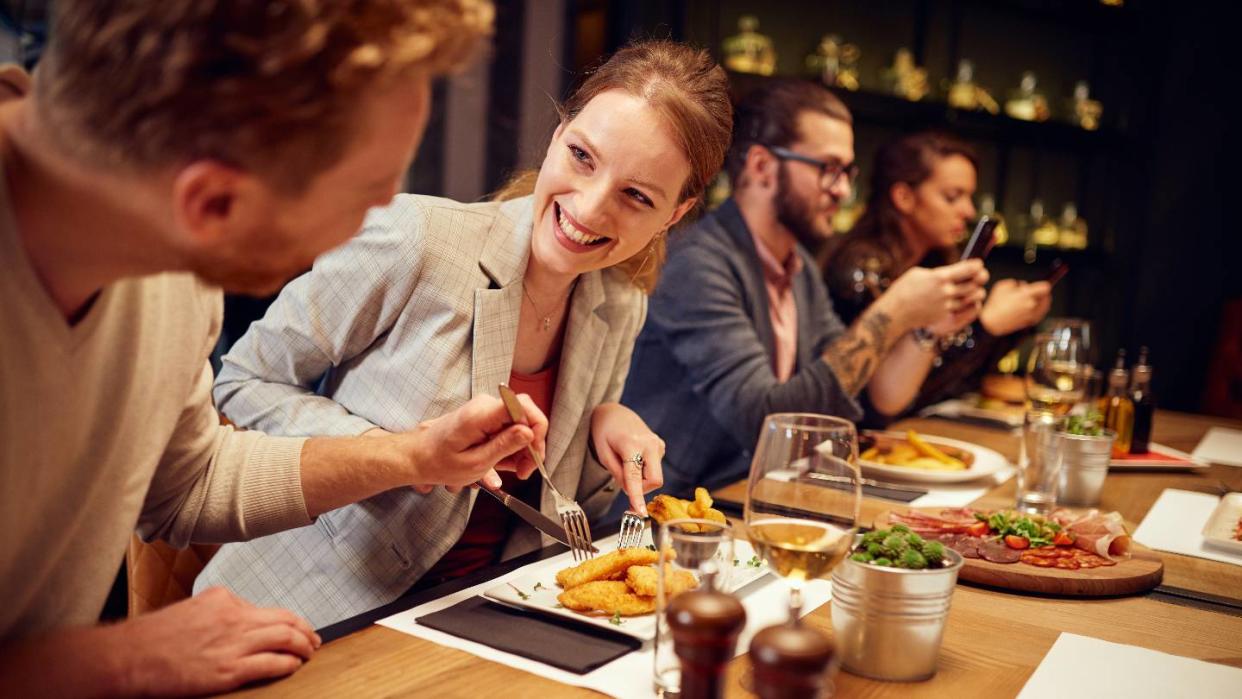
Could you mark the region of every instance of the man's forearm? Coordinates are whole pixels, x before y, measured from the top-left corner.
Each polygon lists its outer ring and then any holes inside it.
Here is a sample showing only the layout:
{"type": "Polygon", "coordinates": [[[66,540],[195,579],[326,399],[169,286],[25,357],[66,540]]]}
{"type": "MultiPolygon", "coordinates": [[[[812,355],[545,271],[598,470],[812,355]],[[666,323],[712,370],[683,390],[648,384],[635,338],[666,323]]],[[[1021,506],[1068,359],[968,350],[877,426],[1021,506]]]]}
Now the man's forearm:
{"type": "Polygon", "coordinates": [[[0,697],[50,696],[101,697],[134,695],[140,693],[140,688],[134,685],[126,646],[112,638],[114,627],[86,627],[61,630],[29,639],[6,642],[0,646],[0,697]]]}
{"type": "Polygon", "coordinates": [[[367,498],[390,489],[411,484],[404,480],[409,474],[408,459],[403,460],[395,442],[402,437],[395,435],[385,435],[380,438],[362,437],[313,438],[306,441],[301,456],[301,474],[303,495],[308,513],[311,517],[367,498]]]}
{"type": "Polygon", "coordinates": [[[908,330],[882,298],[874,303],[839,337],[828,346],[823,355],[823,359],[831,368],[844,390],[852,396],[857,396],[868,383],[894,345],[908,330]]]}

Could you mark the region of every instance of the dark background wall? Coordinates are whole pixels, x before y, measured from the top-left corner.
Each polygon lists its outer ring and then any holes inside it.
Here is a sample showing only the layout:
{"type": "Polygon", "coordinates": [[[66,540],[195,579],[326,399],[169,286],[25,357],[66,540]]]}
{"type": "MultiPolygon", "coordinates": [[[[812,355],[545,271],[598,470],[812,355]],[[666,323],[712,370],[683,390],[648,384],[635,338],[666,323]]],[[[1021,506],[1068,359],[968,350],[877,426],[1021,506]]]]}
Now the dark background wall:
{"type": "MultiPolygon", "coordinates": [[[[1106,7],[1090,0],[872,0],[868,2],[798,2],[790,0],[634,0],[627,2],[580,2],[580,7],[608,18],[602,33],[579,36],[604,53],[635,37],[672,37],[703,45],[719,54],[723,38],[737,33],[737,17],[752,14],[777,47],[778,74],[801,75],[803,58],[823,34],[836,33],[859,46],[862,93],[839,92],[855,112],[858,159],[865,172],[878,145],[899,134],[928,127],[945,128],[967,138],[981,152],[980,194],[992,193],[1012,226],[1037,196],[1055,218],[1065,202],[1073,201],[1091,226],[1091,247],[1085,251],[1040,250],[1030,263],[1019,249],[999,250],[988,261],[994,277],[1039,278],[1053,257],[1066,257],[1073,271],[1056,290],[1053,314],[1085,317],[1094,321],[1096,361],[1106,363],[1119,347],[1150,346],[1156,367],[1155,389],[1162,407],[1199,411],[1206,381],[1225,379],[1208,375],[1225,303],[1242,299],[1242,283],[1234,268],[1242,258],[1242,242],[1226,221],[1225,161],[1236,157],[1224,107],[1237,63],[1221,5],[1127,0],[1123,8],[1106,7]],[[1104,103],[1103,129],[1092,134],[1061,123],[1031,124],[949,110],[934,96],[916,105],[877,94],[879,74],[901,46],[910,47],[935,84],[953,75],[959,57],[973,60],[976,80],[1002,102],[1024,69],[1035,71],[1055,113],[1080,79],[1089,80],[1093,97],[1104,103]]],[[[754,79],[735,76],[735,91],[754,79]]]]}

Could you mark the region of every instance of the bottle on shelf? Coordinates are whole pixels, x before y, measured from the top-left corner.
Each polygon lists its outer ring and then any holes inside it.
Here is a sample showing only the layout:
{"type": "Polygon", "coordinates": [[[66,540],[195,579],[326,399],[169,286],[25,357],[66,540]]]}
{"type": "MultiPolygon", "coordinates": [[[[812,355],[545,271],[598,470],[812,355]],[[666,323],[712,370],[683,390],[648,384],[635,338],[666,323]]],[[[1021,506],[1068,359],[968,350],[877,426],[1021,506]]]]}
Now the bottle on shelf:
{"type": "Polygon", "coordinates": [[[910,49],[904,47],[897,49],[892,66],[884,70],[882,77],[886,90],[897,96],[912,101],[919,101],[929,93],[930,88],[926,69],[918,67],[915,63],[914,56],[910,49]]]}
{"type": "Polygon", "coordinates": [[[769,76],[775,72],[777,59],[772,39],[758,32],[759,24],[758,19],[752,15],[743,15],[738,22],[739,34],[724,39],[723,46],[724,67],[735,72],[769,76]]]}
{"type": "Polygon", "coordinates": [[[856,188],[852,188],[850,195],[831,217],[832,234],[837,235],[846,233],[852,229],[854,225],[861,216],[865,209],[865,202],[861,201],[856,188]]]}
{"type": "Polygon", "coordinates": [[[1071,103],[1071,107],[1074,121],[1077,125],[1086,130],[1098,130],[1102,113],[1102,106],[1100,102],[1089,97],[1089,85],[1087,81],[1078,81],[1075,86],[1071,103]]]}
{"type": "Polygon", "coordinates": [[[1009,240],[1009,232],[1003,215],[996,210],[995,197],[991,194],[983,194],[980,198],[980,204],[978,210],[979,216],[987,216],[996,221],[997,223],[994,233],[995,245],[1005,245],[1009,240]]]}
{"type": "Polygon", "coordinates": [[[1114,369],[1109,373],[1107,393],[1099,400],[1097,408],[1103,416],[1105,427],[1113,431],[1115,435],[1112,451],[1114,458],[1123,457],[1129,454],[1134,424],[1134,406],[1129,396],[1128,385],[1129,376],[1125,366],[1125,349],[1119,349],[1114,369]]]}
{"type": "Polygon", "coordinates": [[[1023,234],[1024,250],[1024,261],[1030,264],[1035,262],[1038,247],[1044,247],[1055,246],[1059,240],[1060,232],[1057,224],[1046,215],[1042,199],[1033,199],[1028,213],[1021,222],[1021,229],[1023,234]]]}
{"type": "Polygon", "coordinates": [[[856,45],[844,42],[838,34],[828,34],[823,36],[817,46],[805,59],[806,68],[809,75],[829,87],[837,87],[857,92],[860,86],[857,65],[861,52],[856,45]]]}
{"type": "Polygon", "coordinates": [[[1025,71],[1022,75],[1018,89],[1012,93],[1010,98],[1005,105],[1005,111],[1008,116],[1016,119],[1028,121],[1045,121],[1049,118],[1050,113],[1046,99],[1042,94],[1037,91],[1037,80],[1033,71],[1025,71]]]}
{"type": "Polygon", "coordinates": [[[1000,111],[998,103],[988,92],[974,82],[973,77],[973,63],[965,58],[959,61],[955,80],[948,86],[947,99],[950,106],[965,110],[982,110],[996,115],[1000,111]]]}
{"type": "Polygon", "coordinates": [[[1130,448],[1130,453],[1145,454],[1149,449],[1155,406],[1155,402],[1151,387],[1152,368],[1148,361],[1148,349],[1145,345],[1140,350],[1139,358],[1133,370],[1133,376],[1129,395],[1133,406],[1133,427],[1130,448]]]}
{"type": "Polygon", "coordinates": [[[1078,214],[1076,206],[1073,202],[1067,202],[1063,209],[1060,222],[1058,245],[1063,248],[1070,249],[1085,249],[1088,245],[1088,230],[1087,223],[1078,214]]]}

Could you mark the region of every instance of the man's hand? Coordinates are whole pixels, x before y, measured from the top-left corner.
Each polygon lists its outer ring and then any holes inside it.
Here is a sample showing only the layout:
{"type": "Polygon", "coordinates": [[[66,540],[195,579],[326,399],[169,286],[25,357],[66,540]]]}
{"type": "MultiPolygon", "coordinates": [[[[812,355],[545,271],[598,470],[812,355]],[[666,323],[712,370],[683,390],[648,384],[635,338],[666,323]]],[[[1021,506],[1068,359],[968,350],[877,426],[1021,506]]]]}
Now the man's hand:
{"type": "Polygon", "coordinates": [[[938,334],[947,334],[972,321],[986,295],[983,285],[987,282],[988,274],[979,260],[969,259],[950,265],[934,268],[913,267],[900,276],[877,301],[895,318],[905,331],[924,326],[938,334]]]}
{"type": "Polygon", "coordinates": [[[133,691],[125,694],[148,695],[194,695],[222,692],[253,681],[283,676],[297,670],[320,645],[320,638],[305,620],[287,610],[258,608],[223,588],[212,588],[196,596],[108,629],[116,634],[118,647],[133,655],[126,673],[133,691]]]}
{"type": "Polygon", "coordinates": [[[662,468],[661,462],[665,452],[665,444],[634,411],[618,403],[606,403],[596,407],[592,414],[591,437],[601,463],[629,497],[632,511],[642,516],[647,516],[644,494],[663,485],[662,468]],[[642,454],[642,463],[636,463],[633,459],[634,454],[642,454]]]}
{"type": "Polygon", "coordinates": [[[526,413],[526,424],[513,424],[500,398],[490,396],[477,396],[458,409],[439,417],[423,422],[410,431],[392,436],[408,456],[411,471],[409,483],[425,493],[434,485],[445,485],[452,493],[477,481],[494,490],[502,485],[496,470],[515,471],[520,479],[528,478],[536,466],[525,450],[528,444],[542,457],[546,452],[547,418],[527,395],[521,393],[518,397],[526,413]]]}
{"type": "Polygon", "coordinates": [[[1051,300],[1051,285],[1046,281],[1039,281],[1031,283],[1022,282],[1011,279],[1002,279],[995,283],[984,305],[979,319],[985,330],[995,336],[1004,336],[1032,326],[1040,322],[1049,311],[1051,300]]]}

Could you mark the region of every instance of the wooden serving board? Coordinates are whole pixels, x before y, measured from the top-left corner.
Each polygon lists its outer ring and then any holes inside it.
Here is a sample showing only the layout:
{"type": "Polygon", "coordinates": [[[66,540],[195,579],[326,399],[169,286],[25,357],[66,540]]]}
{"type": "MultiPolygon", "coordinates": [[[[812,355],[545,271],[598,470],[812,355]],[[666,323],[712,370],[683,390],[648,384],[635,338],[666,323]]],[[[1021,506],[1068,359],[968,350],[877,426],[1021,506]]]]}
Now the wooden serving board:
{"type": "MultiPolygon", "coordinates": [[[[1088,569],[1070,570],[1037,567],[1024,563],[1002,564],[979,559],[964,559],[964,564],[959,573],[959,580],[1014,591],[1050,595],[1076,597],[1099,597],[1133,595],[1145,592],[1159,585],[1163,577],[1164,565],[1158,554],[1131,540],[1131,557],[1114,565],[1088,569]]],[[[878,513],[873,522],[888,522],[889,511],[878,513]]],[[[942,508],[923,508],[928,514],[937,514],[942,508]]]]}

